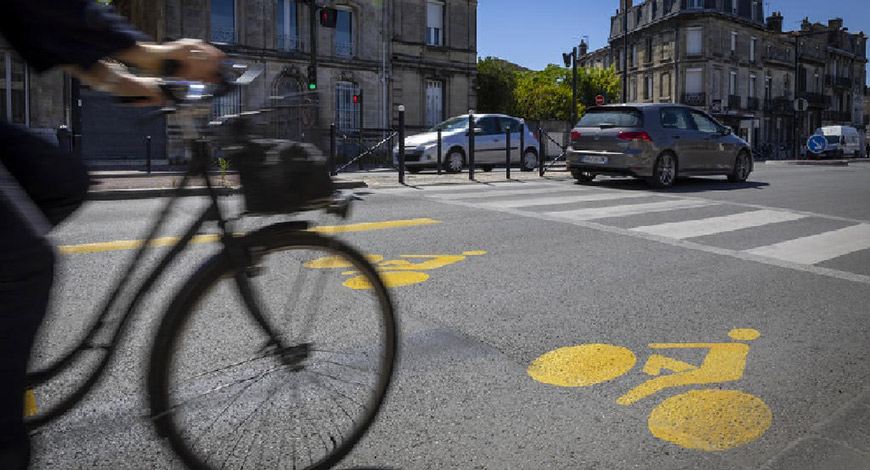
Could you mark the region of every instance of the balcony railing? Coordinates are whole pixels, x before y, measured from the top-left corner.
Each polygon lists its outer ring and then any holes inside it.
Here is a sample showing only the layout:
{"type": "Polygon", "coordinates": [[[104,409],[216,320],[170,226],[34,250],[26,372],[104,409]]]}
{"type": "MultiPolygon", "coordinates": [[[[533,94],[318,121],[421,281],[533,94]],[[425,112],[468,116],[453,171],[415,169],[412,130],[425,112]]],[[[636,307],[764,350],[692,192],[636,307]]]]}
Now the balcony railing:
{"type": "Polygon", "coordinates": [[[830,74],[826,74],[825,79],[826,85],[834,87],[845,88],[847,89],[852,87],[852,80],[848,77],[834,76],[830,74]]]}
{"type": "Polygon", "coordinates": [[[850,112],[836,111],[823,111],[822,115],[822,119],[826,121],[832,121],[836,122],[847,123],[851,122],[852,117],[850,112]]]}
{"type": "Polygon", "coordinates": [[[301,51],[302,47],[302,43],[297,36],[293,35],[279,35],[277,39],[278,39],[278,50],[283,51],[301,51]]]}
{"type": "Polygon", "coordinates": [[[682,103],[693,106],[702,106],[706,105],[706,93],[702,92],[696,93],[684,93],[682,103]]]}
{"type": "Polygon", "coordinates": [[[760,98],[756,97],[748,97],[747,102],[747,110],[753,111],[757,111],[760,110],[760,98]]]}
{"type": "Polygon", "coordinates": [[[791,99],[784,97],[779,97],[777,98],[765,100],[763,104],[763,110],[768,113],[781,114],[789,114],[793,112],[793,102],[791,99]]]}
{"type": "Polygon", "coordinates": [[[334,50],[335,56],[342,57],[352,57],[354,54],[354,44],[351,42],[336,42],[334,50]]]}
{"type": "Polygon", "coordinates": [[[806,98],[809,106],[813,107],[822,108],[828,108],[831,102],[831,97],[823,94],[807,92],[808,93],[804,93],[804,98],[806,98]]]}
{"type": "Polygon", "coordinates": [[[728,95],[728,109],[741,109],[741,96],[737,95],[728,95]]]}
{"type": "Polygon", "coordinates": [[[225,28],[212,28],[211,33],[211,42],[231,44],[236,44],[236,33],[233,29],[225,28]]]}

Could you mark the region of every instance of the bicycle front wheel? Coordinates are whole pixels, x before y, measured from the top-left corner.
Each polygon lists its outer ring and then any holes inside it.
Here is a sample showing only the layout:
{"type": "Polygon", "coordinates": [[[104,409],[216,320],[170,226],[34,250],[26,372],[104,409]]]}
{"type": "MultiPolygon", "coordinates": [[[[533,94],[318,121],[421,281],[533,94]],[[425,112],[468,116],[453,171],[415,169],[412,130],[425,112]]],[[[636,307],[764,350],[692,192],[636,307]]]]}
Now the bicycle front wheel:
{"type": "Polygon", "coordinates": [[[388,293],[372,265],[349,245],[312,233],[282,230],[274,225],[245,237],[239,244],[255,257],[251,266],[239,266],[224,252],[211,259],[188,281],[163,318],[152,352],[148,383],[154,424],[187,466],[194,469],[238,468],[262,469],[273,468],[314,469],[331,468],[351,450],[373,421],[388,389],[396,353],[396,326],[388,293]],[[252,313],[252,302],[263,315],[259,320],[252,313]]]}

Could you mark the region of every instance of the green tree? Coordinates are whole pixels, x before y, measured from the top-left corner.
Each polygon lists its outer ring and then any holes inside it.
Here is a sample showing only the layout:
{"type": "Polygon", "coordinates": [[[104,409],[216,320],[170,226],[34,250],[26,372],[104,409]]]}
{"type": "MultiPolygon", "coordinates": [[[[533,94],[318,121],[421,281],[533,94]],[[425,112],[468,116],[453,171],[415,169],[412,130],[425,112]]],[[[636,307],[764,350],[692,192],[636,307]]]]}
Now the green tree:
{"type": "MultiPolygon", "coordinates": [[[[521,73],[518,82],[516,94],[518,115],[529,120],[557,120],[568,121],[571,117],[571,105],[572,91],[569,70],[566,74],[566,69],[554,64],[550,64],[542,71],[536,71],[521,73]]],[[[578,104],[578,115],[585,109],[582,105],[578,104]]]]}
{"type": "Polygon", "coordinates": [[[596,96],[601,95],[605,97],[607,103],[611,103],[618,102],[621,98],[621,82],[619,76],[616,71],[614,66],[607,68],[595,68],[591,67],[578,69],[578,102],[586,106],[594,106],[596,96]]]}
{"type": "Polygon", "coordinates": [[[519,71],[526,69],[505,60],[489,56],[483,59],[479,59],[477,65],[478,70],[476,91],[477,95],[477,111],[483,113],[496,113],[513,114],[516,109],[515,93],[517,84],[517,75],[519,71]]]}

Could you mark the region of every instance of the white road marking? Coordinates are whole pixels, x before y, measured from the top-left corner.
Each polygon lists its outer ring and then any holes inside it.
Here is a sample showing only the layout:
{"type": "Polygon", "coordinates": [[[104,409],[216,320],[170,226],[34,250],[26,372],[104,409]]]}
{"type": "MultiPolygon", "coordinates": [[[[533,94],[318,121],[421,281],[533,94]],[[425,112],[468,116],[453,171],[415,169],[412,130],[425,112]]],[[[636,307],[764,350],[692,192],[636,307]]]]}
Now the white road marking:
{"type": "Polygon", "coordinates": [[[769,210],[759,210],[724,216],[646,226],[636,227],[630,230],[676,239],[684,239],[733,231],[783,222],[798,220],[807,217],[804,215],[783,211],[769,210]]]}
{"type": "Polygon", "coordinates": [[[859,224],[841,229],[787,241],[744,251],[747,253],[802,264],[812,265],[854,252],[870,248],[870,224],[859,224]]]}
{"type": "Polygon", "coordinates": [[[592,202],[644,197],[648,197],[648,194],[638,193],[594,193],[572,196],[550,197],[528,199],[524,200],[498,201],[480,203],[478,205],[484,208],[510,208],[527,207],[545,205],[553,205],[584,202],[592,202]]]}
{"type": "Polygon", "coordinates": [[[642,214],[680,209],[701,207],[720,204],[720,203],[712,201],[685,199],[686,200],[676,199],[675,200],[641,204],[623,205],[595,208],[588,208],[575,210],[547,212],[545,215],[560,218],[575,220],[588,220],[642,214]]]}

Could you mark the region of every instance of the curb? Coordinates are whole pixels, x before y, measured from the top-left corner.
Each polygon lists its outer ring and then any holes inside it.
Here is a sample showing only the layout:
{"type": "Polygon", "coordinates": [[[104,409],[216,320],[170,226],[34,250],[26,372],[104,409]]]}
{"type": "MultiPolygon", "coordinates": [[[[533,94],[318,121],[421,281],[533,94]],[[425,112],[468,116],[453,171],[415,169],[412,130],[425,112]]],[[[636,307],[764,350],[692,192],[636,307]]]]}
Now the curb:
{"type": "MultiPolygon", "coordinates": [[[[170,197],[178,193],[178,189],[172,188],[151,188],[147,189],[121,189],[97,191],[89,191],[86,199],[92,201],[103,201],[134,200],[155,198],[162,197],[170,197]]],[[[180,197],[186,197],[205,196],[209,195],[207,187],[191,187],[183,189],[180,193],[180,197]]],[[[343,182],[334,182],[335,189],[352,189],[356,188],[367,187],[366,183],[362,181],[347,181],[343,182]]],[[[239,194],[241,193],[241,187],[233,187],[229,188],[215,188],[216,193],[220,196],[225,196],[239,194]]]]}
{"type": "Polygon", "coordinates": [[[846,160],[774,160],[763,162],[767,165],[775,165],[820,166],[848,166],[850,162],[846,160]]]}

